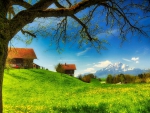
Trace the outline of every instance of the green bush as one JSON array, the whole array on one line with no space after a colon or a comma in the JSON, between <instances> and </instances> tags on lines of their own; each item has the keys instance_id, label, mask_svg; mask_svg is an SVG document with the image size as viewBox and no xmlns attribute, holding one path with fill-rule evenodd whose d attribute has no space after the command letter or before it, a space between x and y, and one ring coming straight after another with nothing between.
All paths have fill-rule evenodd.
<instances>
[{"instance_id":1,"label":"green bush","mask_svg":"<svg viewBox=\"0 0 150 113\"><path fill-rule=\"evenodd\" d=\"M83 76L81 75L79 75L78 78L79 79L84 82L90 83L92 78L97 78L92 74L88 74Z\"/></svg>"},{"instance_id":2,"label":"green bush","mask_svg":"<svg viewBox=\"0 0 150 113\"><path fill-rule=\"evenodd\" d=\"M150 78L147 78L146 81L146 83L150 83Z\"/></svg>"},{"instance_id":3,"label":"green bush","mask_svg":"<svg viewBox=\"0 0 150 113\"><path fill-rule=\"evenodd\" d=\"M58 63L55 67L56 72L63 73L64 73L64 69L62 68L62 64L60 63Z\"/></svg>"},{"instance_id":4,"label":"green bush","mask_svg":"<svg viewBox=\"0 0 150 113\"><path fill-rule=\"evenodd\" d=\"M83 81L89 83L90 83L91 79L91 77L87 75L83 77L82 80Z\"/></svg>"},{"instance_id":5,"label":"green bush","mask_svg":"<svg viewBox=\"0 0 150 113\"><path fill-rule=\"evenodd\" d=\"M78 78L80 80L82 80L82 75L79 75Z\"/></svg>"},{"instance_id":6,"label":"green bush","mask_svg":"<svg viewBox=\"0 0 150 113\"><path fill-rule=\"evenodd\" d=\"M106 79L106 83L113 83L113 76L110 74L109 74Z\"/></svg>"},{"instance_id":7,"label":"green bush","mask_svg":"<svg viewBox=\"0 0 150 113\"><path fill-rule=\"evenodd\" d=\"M102 81L102 79L100 78L96 78L100 81Z\"/></svg>"}]
</instances>

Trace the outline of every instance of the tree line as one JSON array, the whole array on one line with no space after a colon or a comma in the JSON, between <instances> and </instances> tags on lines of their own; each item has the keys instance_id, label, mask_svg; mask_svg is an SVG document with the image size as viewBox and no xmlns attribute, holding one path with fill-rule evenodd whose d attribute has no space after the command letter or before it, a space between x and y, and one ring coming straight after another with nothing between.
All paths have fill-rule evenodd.
<instances>
[{"instance_id":1,"label":"tree line","mask_svg":"<svg viewBox=\"0 0 150 113\"><path fill-rule=\"evenodd\" d=\"M144 74L139 74L136 76L135 76L128 74L119 74L114 76L110 74L108 75L106 79L106 83L110 83L114 84L119 83L150 83L150 73L142 73Z\"/></svg>"},{"instance_id":2,"label":"tree line","mask_svg":"<svg viewBox=\"0 0 150 113\"><path fill-rule=\"evenodd\" d=\"M78 79L84 82L89 83L91 82L91 79L99 79L97 80L101 81L101 79L96 77L94 74L87 74L83 76L81 75L78 76Z\"/></svg>"}]
</instances>

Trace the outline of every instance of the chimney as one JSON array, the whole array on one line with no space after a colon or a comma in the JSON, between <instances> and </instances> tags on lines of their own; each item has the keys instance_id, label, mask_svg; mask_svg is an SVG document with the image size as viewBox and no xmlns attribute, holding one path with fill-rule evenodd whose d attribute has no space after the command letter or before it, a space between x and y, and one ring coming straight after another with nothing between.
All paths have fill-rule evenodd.
<instances>
[{"instance_id":1,"label":"chimney","mask_svg":"<svg viewBox=\"0 0 150 113\"><path fill-rule=\"evenodd\" d=\"M65 62L65 67L67 65Z\"/></svg>"}]
</instances>

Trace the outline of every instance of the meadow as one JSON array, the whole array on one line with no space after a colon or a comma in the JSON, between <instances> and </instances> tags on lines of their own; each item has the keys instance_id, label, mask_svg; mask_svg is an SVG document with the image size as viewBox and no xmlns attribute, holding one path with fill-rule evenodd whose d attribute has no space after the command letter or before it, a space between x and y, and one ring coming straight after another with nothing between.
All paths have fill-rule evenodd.
<instances>
[{"instance_id":1,"label":"meadow","mask_svg":"<svg viewBox=\"0 0 150 113\"><path fill-rule=\"evenodd\" d=\"M4 113L150 113L150 84L101 84L97 79L92 79L91 83L86 83L81 81L76 78L67 75L49 71L45 70L41 70L31 69L27 70L23 69L14 69L10 70L5 70L4 78L3 93Z\"/></svg>"}]
</instances>

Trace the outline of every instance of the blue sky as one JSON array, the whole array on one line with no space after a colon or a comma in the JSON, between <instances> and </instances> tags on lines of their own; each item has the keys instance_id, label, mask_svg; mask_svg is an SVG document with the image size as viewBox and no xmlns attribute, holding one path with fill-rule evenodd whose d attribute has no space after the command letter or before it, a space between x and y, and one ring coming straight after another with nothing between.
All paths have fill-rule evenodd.
<instances>
[{"instance_id":1,"label":"blue sky","mask_svg":"<svg viewBox=\"0 0 150 113\"><path fill-rule=\"evenodd\" d=\"M12 47L33 48L36 54L38 59L34 60L34 62L41 66L42 66L49 69L50 70L55 71L54 67L59 63L77 64L76 65L77 71L76 69L75 74L76 76L80 74L91 72L93 73L102 68L106 67L108 64L120 62L130 66L132 68L137 68L146 69L150 68L150 38L142 37L139 39L137 34L131 37L127 37L131 35L130 34L126 36L128 40L121 44L121 40L119 39L119 35L117 27L114 27L111 32L113 35L108 34L105 32L98 32L96 36L100 39L104 39L108 40L109 44L107 44L103 45L108 49L106 50L100 50L100 53L97 52L95 48L90 47L89 45L83 44L82 48L79 48L77 42L71 41L65 44L61 43L60 44L63 50L60 54L56 49L56 47L55 43L50 44L52 36L41 35L46 32L40 31L40 29L44 29L42 25L47 26L45 30L51 32L51 29L49 29L49 25L51 26L55 26L60 20L58 19L53 18L49 19L37 19L35 23L27 25L25 28L29 28L36 31L38 27L40 27L40 26L37 22L38 20L41 24L41 28L39 28L38 32L42 33L41 34L36 36L38 37L33 39L31 44L27 45L24 42L17 40L17 36L24 40L28 38L26 37L28 36L22 35L20 31L11 42ZM75 32L76 29L78 29L78 26L69 19L69 20L68 24L69 28L67 33L71 36L71 33ZM101 22L100 27L109 31L108 25L106 28L106 23ZM95 14L93 20L90 21L93 22L97 22L101 21L97 16L97 14ZM150 23L148 19L143 20L145 21L141 21L141 24L145 24ZM76 15L79 17L83 15L83 13L86 13L88 9L83 11L82 12L82 13Z\"/></svg>"},{"instance_id":2,"label":"blue sky","mask_svg":"<svg viewBox=\"0 0 150 113\"><path fill-rule=\"evenodd\" d=\"M36 59L33 61L41 66L48 68L50 70L55 71L54 66L59 63L77 64L76 65L77 70L75 71L75 75L91 72L93 73L94 72L98 70L107 66L108 64L120 62L130 66L132 69L132 67L137 68L146 69L150 68L150 39L142 37L140 40L136 37L134 37L128 41L124 42L121 46L121 40L116 37L108 36L107 39L108 40L110 44L109 45L105 45L107 48L107 50L101 50L99 54L95 49L85 45L81 48L78 48L77 43L72 46L68 44L62 46L63 51L60 53L57 51L55 45L50 46L50 38L36 37L38 38L33 39L32 43L28 45L27 45L23 42L16 40L16 39L11 42L14 47L33 48L36 54L38 59ZM22 38L26 38L26 36L25 36L20 33L16 34L18 35ZM115 34L116 33L118 31L114 31Z\"/></svg>"}]
</instances>

